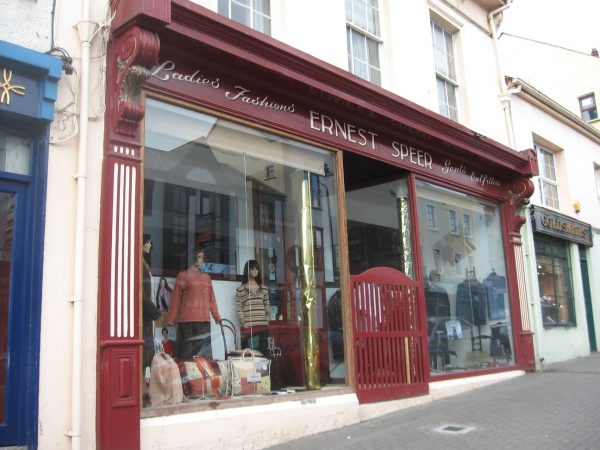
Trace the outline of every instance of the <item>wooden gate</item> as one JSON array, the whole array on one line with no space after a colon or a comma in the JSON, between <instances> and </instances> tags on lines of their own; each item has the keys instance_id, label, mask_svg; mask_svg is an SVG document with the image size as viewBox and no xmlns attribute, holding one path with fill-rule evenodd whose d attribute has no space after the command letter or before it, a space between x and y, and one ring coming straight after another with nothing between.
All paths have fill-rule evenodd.
<instances>
[{"instance_id":1,"label":"wooden gate","mask_svg":"<svg viewBox=\"0 0 600 450\"><path fill-rule=\"evenodd\" d=\"M351 277L351 291L355 368L356 392L360 403L375 402L419 395L428 394L428 378L426 374L426 334L423 328L422 311L418 301L418 293L421 288L416 282L397 270L384 267L377 267Z\"/></svg>"}]
</instances>

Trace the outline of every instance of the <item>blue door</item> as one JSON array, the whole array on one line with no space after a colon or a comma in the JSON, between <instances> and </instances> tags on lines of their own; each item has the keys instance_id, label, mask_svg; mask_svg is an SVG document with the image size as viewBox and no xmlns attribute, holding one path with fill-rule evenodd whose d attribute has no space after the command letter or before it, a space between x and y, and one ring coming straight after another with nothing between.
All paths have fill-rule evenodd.
<instances>
[{"instance_id":1,"label":"blue door","mask_svg":"<svg viewBox=\"0 0 600 450\"><path fill-rule=\"evenodd\" d=\"M29 326L28 313L30 302L24 289L28 276L24 261L25 233L27 229L25 214L27 210L27 185L16 182L0 181L0 445L14 445L22 443L26 417L26 377L23 373L30 370L27 361L29 352L28 345Z\"/></svg>"}]
</instances>

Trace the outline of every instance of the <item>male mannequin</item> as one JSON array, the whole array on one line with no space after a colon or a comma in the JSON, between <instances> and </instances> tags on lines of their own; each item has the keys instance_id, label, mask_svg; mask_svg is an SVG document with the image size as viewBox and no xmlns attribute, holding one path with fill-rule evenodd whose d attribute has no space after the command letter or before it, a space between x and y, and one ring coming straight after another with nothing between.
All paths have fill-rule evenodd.
<instances>
[{"instance_id":1,"label":"male mannequin","mask_svg":"<svg viewBox=\"0 0 600 450\"><path fill-rule=\"evenodd\" d=\"M190 358L198 354L208 359L212 359L210 320L211 315L218 324L221 320L218 310L210 276L201 271L205 261L205 253L202 249L194 252L194 264L177 275L171 299L171 305L167 314L167 325L177 325L176 354L178 358Z\"/></svg>"}]
</instances>

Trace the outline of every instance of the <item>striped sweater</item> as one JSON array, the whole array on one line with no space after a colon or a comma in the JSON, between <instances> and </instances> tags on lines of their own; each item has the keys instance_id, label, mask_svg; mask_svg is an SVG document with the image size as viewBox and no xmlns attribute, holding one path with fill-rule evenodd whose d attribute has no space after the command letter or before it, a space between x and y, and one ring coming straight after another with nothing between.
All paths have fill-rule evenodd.
<instances>
[{"instance_id":1,"label":"striped sweater","mask_svg":"<svg viewBox=\"0 0 600 450\"><path fill-rule=\"evenodd\" d=\"M241 327L246 327L268 325L270 318L270 306L268 289L262 285L257 292L251 292L245 284L236 289L236 310L240 321Z\"/></svg>"}]
</instances>

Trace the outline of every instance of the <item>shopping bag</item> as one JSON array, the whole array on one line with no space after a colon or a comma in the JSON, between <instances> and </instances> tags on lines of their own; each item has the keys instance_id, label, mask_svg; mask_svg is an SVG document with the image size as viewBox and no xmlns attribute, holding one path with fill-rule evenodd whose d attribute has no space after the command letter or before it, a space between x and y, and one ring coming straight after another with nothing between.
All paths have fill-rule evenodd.
<instances>
[{"instance_id":1,"label":"shopping bag","mask_svg":"<svg viewBox=\"0 0 600 450\"><path fill-rule=\"evenodd\" d=\"M230 366L232 390L232 395L244 395L263 394L271 391L270 370L271 361L266 358L254 355L250 349L246 349L240 357L229 357L227 361L229 362Z\"/></svg>"},{"instance_id":2,"label":"shopping bag","mask_svg":"<svg viewBox=\"0 0 600 450\"><path fill-rule=\"evenodd\" d=\"M180 360L178 364L181 377L181 381L184 394L190 398L202 398L208 396L213 396L218 399L225 399L231 392L231 384L228 364L224 361L218 361L208 360L201 356L196 356L191 360Z\"/></svg>"},{"instance_id":3,"label":"shopping bag","mask_svg":"<svg viewBox=\"0 0 600 450\"><path fill-rule=\"evenodd\" d=\"M206 380L202 375L195 361L193 360L179 360L178 365L181 378L182 387L184 395L189 398L200 398L205 396L208 390L209 392L211 387L206 385Z\"/></svg>"},{"instance_id":4,"label":"shopping bag","mask_svg":"<svg viewBox=\"0 0 600 450\"><path fill-rule=\"evenodd\" d=\"M154 355L151 365L150 378L148 391L151 406L156 406L164 404L175 404L183 402L183 392L179 370L177 365L171 356L161 352Z\"/></svg>"}]
</instances>

